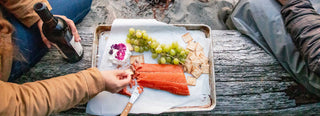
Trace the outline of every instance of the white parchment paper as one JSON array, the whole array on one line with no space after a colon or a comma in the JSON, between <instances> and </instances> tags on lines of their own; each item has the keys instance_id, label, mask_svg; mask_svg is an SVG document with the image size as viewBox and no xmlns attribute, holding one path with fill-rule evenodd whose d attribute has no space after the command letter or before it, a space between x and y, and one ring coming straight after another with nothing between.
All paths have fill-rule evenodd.
<instances>
[{"instance_id":1,"label":"white parchment paper","mask_svg":"<svg viewBox=\"0 0 320 116\"><path fill-rule=\"evenodd\" d=\"M112 70L116 68L107 59L108 55L105 50L113 44L118 43L124 43L128 33L128 29L132 27L136 29L146 30L148 35L156 39L161 43L169 44L174 41L178 41L179 45L186 48L186 42L185 44L181 37L184 33L190 32L193 38L203 46L207 57L210 43L208 39L206 39L204 33L200 31L188 31L182 27L178 27L159 22L153 19L117 19L113 22L111 31L108 35L107 41L103 40L99 45L99 49L98 70ZM202 74L197 80L196 86L188 86L190 92L190 96L183 96L175 95L165 91L161 90L157 90L148 88L144 88L144 92L140 96L134 104L130 112L131 113L149 113L156 114L161 113L167 111L171 108L175 107L190 106L200 106L207 105L211 102L209 97L210 93L209 76L208 74ZM86 112L93 115L116 115L120 114L125 107L128 101L129 101L129 97L123 95L117 94L113 94L105 91L100 93L88 102ZM151 58L151 52L145 52L141 54L143 54L146 63L157 63L156 60ZM133 55L138 55L142 53L135 53L134 51ZM102 38L107 35L101 35ZM185 73L186 76L190 74Z\"/></svg>"}]
</instances>

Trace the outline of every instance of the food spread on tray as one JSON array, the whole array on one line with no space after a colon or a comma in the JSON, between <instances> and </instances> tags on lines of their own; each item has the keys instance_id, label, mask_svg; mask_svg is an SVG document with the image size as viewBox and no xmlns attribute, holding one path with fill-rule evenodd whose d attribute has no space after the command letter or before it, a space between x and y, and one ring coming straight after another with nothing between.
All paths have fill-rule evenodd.
<instances>
[{"instance_id":1,"label":"food spread on tray","mask_svg":"<svg viewBox=\"0 0 320 116\"><path fill-rule=\"evenodd\" d=\"M138 86L162 90L178 95L190 95L188 85L195 86L197 78L199 78L202 73L209 73L209 68L208 59L205 55L202 47L199 43L194 41L190 33L187 33L182 36L182 39L188 44L186 50L182 47L175 41L170 44L160 44L156 39L149 36L148 35L145 30L135 30L134 28L130 28L126 40L126 44L121 43L112 45L109 51L110 56L110 60L114 63L119 65L124 64L131 54L128 50L132 49L132 51L141 53L151 50L153 59L157 59L159 64L148 64L144 62L144 55L138 55L130 57L130 66L132 77L132 81L130 84L130 89L137 84ZM118 93L125 95L131 96L131 93L125 88ZM185 71L193 75L185 77L184 71Z\"/></svg>"},{"instance_id":2,"label":"food spread on tray","mask_svg":"<svg viewBox=\"0 0 320 116\"><path fill-rule=\"evenodd\" d=\"M100 70L114 70L116 69L125 70L133 76L132 81L130 85L125 88L128 90L122 90L123 94L115 94L105 91L100 93L88 102L86 112L93 115L117 115L122 112L130 99L135 97L135 93L128 97L137 87L141 88L139 97L130 111L130 113L145 113L158 114L164 112L175 112L209 110L214 108L215 104L215 89L213 68L210 61L210 74L204 74L205 65L201 64L208 64L208 60L202 56L212 57L213 54L209 52L212 48L212 40L210 37L210 28L205 25L170 25L154 20L128 19L116 19L111 25L97 27L94 42L94 51L92 65L97 67ZM128 61L124 64L119 63L120 65L113 63L109 60L110 54L108 53L112 45L121 43L126 44L126 50L131 51L131 56L128 55ZM136 28L131 33L127 31L132 27ZM167 72L174 73L168 76ZM178 52L180 48L184 53ZM163 69L162 65L168 67ZM196 74L201 76L196 78ZM174 58L178 59L173 62ZM144 67L140 69L137 67ZM173 71L173 69L180 71ZM161 63L161 57L163 59ZM185 56L180 55L185 54Z\"/></svg>"}]
</instances>

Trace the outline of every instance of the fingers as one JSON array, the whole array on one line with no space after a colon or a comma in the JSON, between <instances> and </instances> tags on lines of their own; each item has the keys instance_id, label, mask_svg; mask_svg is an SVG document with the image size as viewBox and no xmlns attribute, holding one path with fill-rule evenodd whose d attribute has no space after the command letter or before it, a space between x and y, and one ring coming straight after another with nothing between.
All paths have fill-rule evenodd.
<instances>
[{"instance_id":1,"label":"fingers","mask_svg":"<svg viewBox=\"0 0 320 116\"><path fill-rule=\"evenodd\" d=\"M58 16L65 20L66 22L69 26L71 30L73 35L76 42L79 42L81 39L79 35L75 25L73 21L64 16L59 15L55 15Z\"/></svg>"},{"instance_id":2,"label":"fingers","mask_svg":"<svg viewBox=\"0 0 320 116\"><path fill-rule=\"evenodd\" d=\"M118 81L119 84L122 85L122 88L128 85L131 81L131 75L129 74L124 70L114 70L119 80Z\"/></svg>"},{"instance_id":3,"label":"fingers","mask_svg":"<svg viewBox=\"0 0 320 116\"><path fill-rule=\"evenodd\" d=\"M39 19L37 26L38 24L38 26L42 40L47 47L50 48L51 48L51 43L52 42L48 41L48 39L44 36L42 28L43 22L40 20Z\"/></svg>"},{"instance_id":4,"label":"fingers","mask_svg":"<svg viewBox=\"0 0 320 116\"><path fill-rule=\"evenodd\" d=\"M124 86L128 85L131 81L131 78L128 74L127 78L125 78L121 80L119 80L120 84L124 85Z\"/></svg>"}]
</instances>

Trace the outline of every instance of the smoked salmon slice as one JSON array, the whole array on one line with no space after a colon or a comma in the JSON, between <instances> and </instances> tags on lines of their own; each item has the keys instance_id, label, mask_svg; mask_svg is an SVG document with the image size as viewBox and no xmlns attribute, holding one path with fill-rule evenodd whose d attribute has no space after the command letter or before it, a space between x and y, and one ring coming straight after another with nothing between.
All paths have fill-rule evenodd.
<instances>
[{"instance_id":1,"label":"smoked salmon slice","mask_svg":"<svg viewBox=\"0 0 320 116\"><path fill-rule=\"evenodd\" d=\"M134 72L133 77L137 79L137 83L139 86L162 90L167 91L174 94L181 95L186 95L184 96L190 95L186 79L183 70L182 66L177 65L163 64L149 64L141 63L143 64L138 64L138 68L134 69L133 68ZM129 96L131 95L125 88L118 93Z\"/></svg>"}]
</instances>

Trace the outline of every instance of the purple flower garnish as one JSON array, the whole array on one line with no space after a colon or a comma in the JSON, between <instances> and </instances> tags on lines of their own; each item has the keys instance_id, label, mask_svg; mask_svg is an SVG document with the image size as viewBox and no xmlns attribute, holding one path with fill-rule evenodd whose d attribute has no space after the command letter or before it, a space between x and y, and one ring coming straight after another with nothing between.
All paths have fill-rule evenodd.
<instances>
[{"instance_id":1,"label":"purple flower garnish","mask_svg":"<svg viewBox=\"0 0 320 116\"><path fill-rule=\"evenodd\" d=\"M118 44L114 44L114 49L120 50L119 49L119 45Z\"/></svg>"},{"instance_id":2,"label":"purple flower garnish","mask_svg":"<svg viewBox=\"0 0 320 116\"><path fill-rule=\"evenodd\" d=\"M110 55L113 54L113 50L111 49L109 52Z\"/></svg>"},{"instance_id":3,"label":"purple flower garnish","mask_svg":"<svg viewBox=\"0 0 320 116\"><path fill-rule=\"evenodd\" d=\"M125 52L126 48L125 44L121 43L119 43L118 46L119 46L119 50L124 50Z\"/></svg>"},{"instance_id":4,"label":"purple flower garnish","mask_svg":"<svg viewBox=\"0 0 320 116\"><path fill-rule=\"evenodd\" d=\"M113 54L113 49L117 49L118 51L116 56L114 57L117 58L119 60L123 60L126 52L126 45L122 43L118 43L120 44L113 44L111 47L111 51L110 49L109 54Z\"/></svg>"},{"instance_id":5,"label":"purple flower garnish","mask_svg":"<svg viewBox=\"0 0 320 116\"><path fill-rule=\"evenodd\" d=\"M124 58L125 52L119 51L118 50L116 58L119 60L123 60Z\"/></svg>"}]
</instances>

